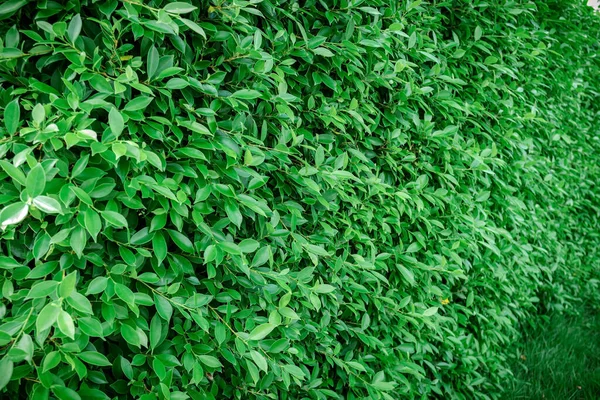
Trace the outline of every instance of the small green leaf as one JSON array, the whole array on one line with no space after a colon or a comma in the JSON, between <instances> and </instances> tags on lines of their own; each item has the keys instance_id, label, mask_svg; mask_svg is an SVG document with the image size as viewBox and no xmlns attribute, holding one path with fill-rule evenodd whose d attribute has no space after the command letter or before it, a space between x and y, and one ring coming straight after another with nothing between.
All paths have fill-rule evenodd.
<instances>
[{"instance_id":1,"label":"small green leaf","mask_svg":"<svg viewBox=\"0 0 600 400\"><path fill-rule=\"evenodd\" d=\"M260 325L253 329L248 338L250 340L260 340L264 338L272 332L276 327L276 325L270 323L266 323L261 325Z\"/></svg>"},{"instance_id":2,"label":"small green leaf","mask_svg":"<svg viewBox=\"0 0 600 400\"><path fill-rule=\"evenodd\" d=\"M257 351L251 349L250 354L252 359L259 368L265 372L269 371L268 370L268 364L266 359L262 354Z\"/></svg>"},{"instance_id":3,"label":"small green leaf","mask_svg":"<svg viewBox=\"0 0 600 400\"><path fill-rule=\"evenodd\" d=\"M98 320L93 317L78 318L78 326L83 333L89 336L94 337L103 337L103 329L101 324Z\"/></svg>"},{"instance_id":4,"label":"small green leaf","mask_svg":"<svg viewBox=\"0 0 600 400\"><path fill-rule=\"evenodd\" d=\"M34 121L35 124L39 126L43 123L46 117L46 113L45 109L43 105L38 103L33 109L32 112L32 117Z\"/></svg>"},{"instance_id":5,"label":"small green leaf","mask_svg":"<svg viewBox=\"0 0 600 400\"><path fill-rule=\"evenodd\" d=\"M20 267L22 266L22 264L18 262L11 257L4 256L0 256L0 269L8 269L8 270Z\"/></svg>"},{"instance_id":6,"label":"small green leaf","mask_svg":"<svg viewBox=\"0 0 600 400\"><path fill-rule=\"evenodd\" d=\"M130 326L126 324L121 324L120 333L121 331L121 336L130 344L139 348L141 344L140 339L140 338L136 330Z\"/></svg>"},{"instance_id":7,"label":"small green leaf","mask_svg":"<svg viewBox=\"0 0 600 400\"><path fill-rule=\"evenodd\" d=\"M337 289L333 286L328 284L316 284L313 289L316 293L325 294L330 293L335 291Z\"/></svg>"},{"instance_id":8,"label":"small green leaf","mask_svg":"<svg viewBox=\"0 0 600 400\"><path fill-rule=\"evenodd\" d=\"M117 109L113 107L109 113L109 123L110 129L114 136L117 138L120 136L124 129L124 120L121 114Z\"/></svg>"},{"instance_id":9,"label":"small green leaf","mask_svg":"<svg viewBox=\"0 0 600 400\"><path fill-rule=\"evenodd\" d=\"M155 349L160 342L162 334L162 323L160 318L158 315L154 315L151 321L150 326L150 348Z\"/></svg>"},{"instance_id":10,"label":"small green leaf","mask_svg":"<svg viewBox=\"0 0 600 400\"><path fill-rule=\"evenodd\" d=\"M46 196L38 196L33 199L32 203L35 207L44 212L50 214L63 214L61 205L58 201L50 197Z\"/></svg>"},{"instance_id":11,"label":"small green leaf","mask_svg":"<svg viewBox=\"0 0 600 400\"><path fill-rule=\"evenodd\" d=\"M69 297L74 291L76 286L77 278L77 273L78 272L74 271L63 278L60 284L59 293L60 297L65 298Z\"/></svg>"},{"instance_id":12,"label":"small green leaf","mask_svg":"<svg viewBox=\"0 0 600 400\"><path fill-rule=\"evenodd\" d=\"M216 368L223 367L221 363L216 357L208 355L199 355L198 358L203 364L211 368Z\"/></svg>"},{"instance_id":13,"label":"small green leaf","mask_svg":"<svg viewBox=\"0 0 600 400\"><path fill-rule=\"evenodd\" d=\"M62 333L73 340L74 339L75 331L74 323L72 317L68 313L61 309L57 318L58 327Z\"/></svg>"},{"instance_id":14,"label":"small green leaf","mask_svg":"<svg viewBox=\"0 0 600 400\"><path fill-rule=\"evenodd\" d=\"M146 67L148 78L151 80L154 76L157 70L158 70L159 60L160 57L158 52L155 46L153 44L148 51Z\"/></svg>"},{"instance_id":15,"label":"small green leaf","mask_svg":"<svg viewBox=\"0 0 600 400\"><path fill-rule=\"evenodd\" d=\"M56 291L56 289L60 282L54 281L43 281L39 282L32 286L28 293L26 298L42 298L48 296Z\"/></svg>"},{"instance_id":16,"label":"small green leaf","mask_svg":"<svg viewBox=\"0 0 600 400\"><path fill-rule=\"evenodd\" d=\"M427 317L435 315L438 311L438 307L432 307L427 309L423 312L423 316Z\"/></svg>"},{"instance_id":17,"label":"small green leaf","mask_svg":"<svg viewBox=\"0 0 600 400\"><path fill-rule=\"evenodd\" d=\"M29 206L26 204L21 202L12 204L6 207L0 211L0 228L4 229L8 226L17 224L24 220L27 216L29 211Z\"/></svg>"},{"instance_id":18,"label":"small green leaf","mask_svg":"<svg viewBox=\"0 0 600 400\"><path fill-rule=\"evenodd\" d=\"M112 211L101 211L102 216L107 222L115 227L120 228L128 228L128 224L127 221L124 216L116 212Z\"/></svg>"},{"instance_id":19,"label":"small green leaf","mask_svg":"<svg viewBox=\"0 0 600 400\"><path fill-rule=\"evenodd\" d=\"M135 296L132 290L128 287L120 283L115 283L114 288L116 295L127 304L132 306L135 305Z\"/></svg>"},{"instance_id":20,"label":"small green leaf","mask_svg":"<svg viewBox=\"0 0 600 400\"><path fill-rule=\"evenodd\" d=\"M198 8L188 3L182 2L171 2L173 3L168 3L163 9L167 12L177 14L182 14L191 12L197 9Z\"/></svg>"},{"instance_id":21,"label":"small green leaf","mask_svg":"<svg viewBox=\"0 0 600 400\"><path fill-rule=\"evenodd\" d=\"M171 238L176 245L182 250L188 253L194 253L194 249L193 244L189 238L181 233L177 231L173 230L167 230Z\"/></svg>"},{"instance_id":22,"label":"small green leaf","mask_svg":"<svg viewBox=\"0 0 600 400\"><path fill-rule=\"evenodd\" d=\"M248 100L256 99L257 98L261 96L261 93L255 90L246 89L242 89L242 90L237 91L232 94L231 97L239 99Z\"/></svg>"},{"instance_id":23,"label":"small green leaf","mask_svg":"<svg viewBox=\"0 0 600 400\"><path fill-rule=\"evenodd\" d=\"M45 188L46 184L46 174L44 168L39 162L35 167L33 167L27 176L26 181L26 185L27 191L30 197L34 198L42 194Z\"/></svg>"},{"instance_id":24,"label":"small green leaf","mask_svg":"<svg viewBox=\"0 0 600 400\"><path fill-rule=\"evenodd\" d=\"M102 229L102 223L100 217L97 212L90 208L88 208L84 213L84 218L85 226L90 235L96 243L98 235Z\"/></svg>"},{"instance_id":25,"label":"small green leaf","mask_svg":"<svg viewBox=\"0 0 600 400\"><path fill-rule=\"evenodd\" d=\"M82 28L82 22L81 18L79 14L76 14L71 20L68 26L67 34L71 42L74 43L79 36Z\"/></svg>"},{"instance_id":26,"label":"small green leaf","mask_svg":"<svg viewBox=\"0 0 600 400\"><path fill-rule=\"evenodd\" d=\"M98 366L112 366L112 364L107 357L100 353L95 351L85 351L76 355L77 357L88 364Z\"/></svg>"},{"instance_id":27,"label":"small green leaf","mask_svg":"<svg viewBox=\"0 0 600 400\"><path fill-rule=\"evenodd\" d=\"M156 232L152 240L152 247L154 251L154 255L156 256L159 266L166 257L168 252L167 243L164 236L161 232Z\"/></svg>"},{"instance_id":28,"label":"small green leaf","mask_svg":"<svg viewBox=\"0 0 600 400\"><path fill-rule=\"evenodd\" d=\"M11 135L15 134L17 130L20 123L20 111L19 100L15 99L6 105L4 112L4 124L8 133Z\"/></svg>"},{"instance_id":29,"label":"small green leaf","mask_svg":"<svg viewBox=\"0 0 600 400\"><path fill-rule=\"evenodd\" d=\"M61 356L60 352L56 351L52 351L46 355L42 364L42 370L44 373L51 370L52 369L58 365L61 361Z\"/></svg>"},{"instance_id":30,"label":"small green leaf","mask_svg":"<svg viewBox=\"0 0 600 400\"><path fill-rule=\"evenodd\" d=\"M475 29L474 36L475 41L476 41L480 40L483 34L482 28L479 26L478 25Z\"/></svg>"},{"instance_id":31,"label":"small green leaf","mask_svg":"<svg viewBox=\"0 0 600 400\"><path fill-rule=\"evenodd\" d=\"M159 316L168 322L171 318L173 312L173 308L170 302L162 296L158 295L159 294L154 294L154 299L156 307L156 310Z\"/></svg>"},{"instance_id":32,"label":"small green leaf","mask_svg":"<svg viewBox=\"0 0 600 400\"><path fill-rule=\"evenodd\" d=\"M125 111L137 111L142 110L148 107L153 100L153 98L152 97L144 96L139 96L134 99L128 102L124 108Z\"/></svg>"},{"instance_id":33,"label":"small green leaf","mask_svg":"<svg viewBox=\"0 0 600 400\"><path fill-rule=\"evenodd\" d=\"M11 378L13 373L13 361L6 356L0 361L0 391L7 385Z\"/></svg>"},{"instance_id":34,"label":"small green leaf","mask_svg":"<svg viewBox=\"0 0 600 400\"><path fill-rule=\"evenodd\" d=\"M103 276L100 276L95 278L90 282L86 291L86 295L95 294L103 292L106 288L108 283L108 278Z\"/></svg>"},{"instance_id":35,"label":"small green leaf","mask_svg":"<svg viewBox=\"0 0 600 400\"><path fill-rule=\"evenodd\" d=\"M57 304L53 302L46 305L40 312L37 317L36 322L36 331L43 331L50 328L56 321L61 310L61 309Z\"/></svg>"}]
</instances>

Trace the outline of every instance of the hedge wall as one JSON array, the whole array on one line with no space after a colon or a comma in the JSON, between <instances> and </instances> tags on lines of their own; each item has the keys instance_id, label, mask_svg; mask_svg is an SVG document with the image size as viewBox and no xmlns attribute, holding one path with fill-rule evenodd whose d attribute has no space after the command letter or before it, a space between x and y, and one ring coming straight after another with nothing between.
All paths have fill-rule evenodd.
<instances>
[{"instance_id":1,"label":"hedge wall","mask_svg":"<svg viewBox=\"0 0 600 400\"><path fill-rule=\"evenodd\" d=\"M471 0L440 1L332 0L249 0L172 2L165 0L8 0L0 3L0 286L0 386L3 398L62 399L302 399L497 398L511 377L507 364L521 325L547 309L566 310L578 303L600 301L599 190L599 21L581 1Z\"/></svg>"}]
</instances>

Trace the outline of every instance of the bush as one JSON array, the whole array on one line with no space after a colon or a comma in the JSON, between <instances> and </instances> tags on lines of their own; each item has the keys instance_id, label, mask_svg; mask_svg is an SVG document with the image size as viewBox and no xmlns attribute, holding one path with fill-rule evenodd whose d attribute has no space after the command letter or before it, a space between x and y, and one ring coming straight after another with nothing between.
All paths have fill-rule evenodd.
<instances>
[{"instance_id":1,"label":"bush","mask_svg":"<svg viewBox=\"0 0 600 400\"><path fill-rule=\"evenodd\" d=\"M598 20L577 1L320 1L294 2L259 0L210 3L124 0L9 0L0 4L0 107L3 117L0 143L1 267L0 384L6 396L69 399L221 399L225 398L298 399L496 398L511 375L507 358L521 325L544 309L563 310L583 301L599 301L598 117Z\"/></svg>"}]
</instances>

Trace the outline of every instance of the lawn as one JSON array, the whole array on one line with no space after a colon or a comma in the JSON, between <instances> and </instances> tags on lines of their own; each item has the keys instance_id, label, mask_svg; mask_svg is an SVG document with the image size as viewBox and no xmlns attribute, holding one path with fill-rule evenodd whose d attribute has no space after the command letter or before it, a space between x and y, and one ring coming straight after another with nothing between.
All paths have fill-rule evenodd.
<instances>
[{"instance_id":1,"label":"lawn","mask_svg":"<svg viewBox=\"0 0 600 400\"><path fill-rule=\"evenodd\" d=\"M543 326L529 333L523 343L518 357L519 361L514 364L514 372L517 378L516 382L506 399L554 399L559 400L600 399L600 313L581 312L579 316L571 316L555 315L547 319Z\"/></svg>"}]
</instances>

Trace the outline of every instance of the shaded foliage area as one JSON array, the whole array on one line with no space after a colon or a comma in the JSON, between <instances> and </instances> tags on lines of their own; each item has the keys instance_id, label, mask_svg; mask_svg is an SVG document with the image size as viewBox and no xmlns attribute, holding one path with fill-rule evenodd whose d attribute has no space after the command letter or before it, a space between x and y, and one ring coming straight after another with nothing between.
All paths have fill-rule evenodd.
<instances>
[{"instance_id":1,"label":"shaded foliage area","mask_svg":"<svg viewBox=\"0 0 600 400\"><path fill-rule=\"evenodd\" d=\"M557 314L548 317L537 327L526 332L525 339L519 347L520 352L513 367L516 379L513 386L508 390L505 399L531 399L535 398L556 399L596 399L600 394L600 314L582 308L579 315L566 316Z\"/></svg>"},{"instance_id":2,"label":"shaded foliage area","mask_svg":"<svg viewBox=\"0 0 600 400\"><path fill-rule=\"evenodd\" d=\"M0 197L1 257L0 386L6 396L69 399L224 399L298 399L497 398L512 378L508 360L520 325L540 311L568 309L585 299L599 301L598 200L598 21L580 1L279 1L183 2L123 0L9 0L0 4Z\"/></svg>"}]
</instances>

